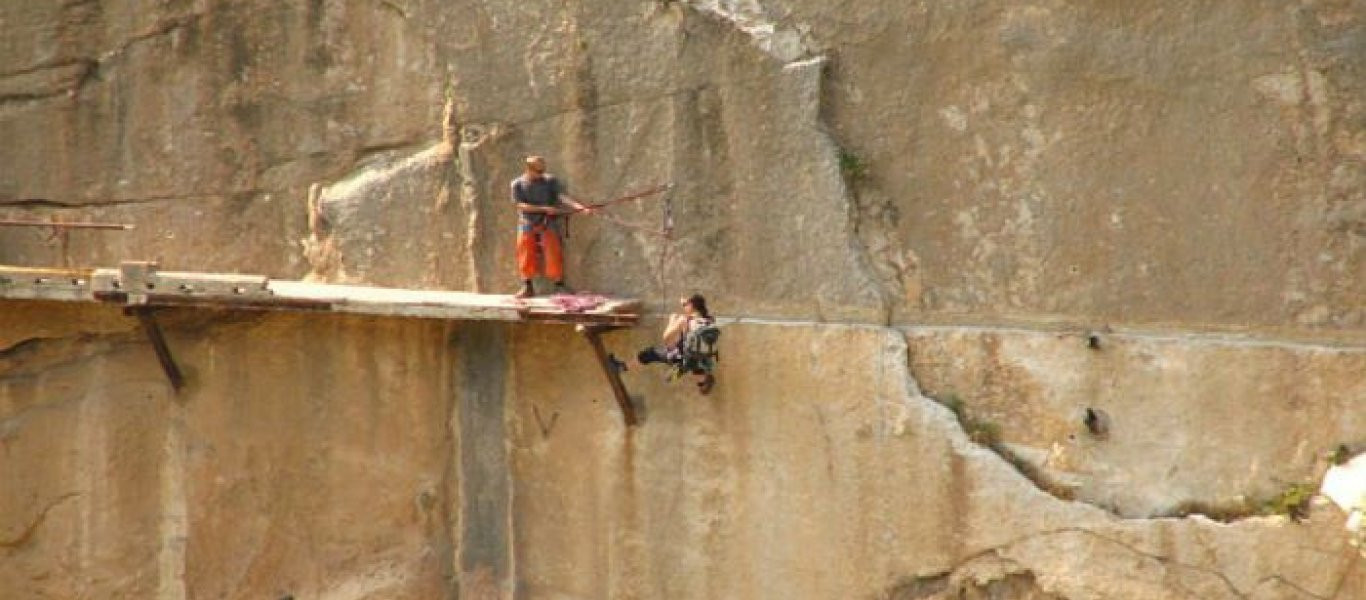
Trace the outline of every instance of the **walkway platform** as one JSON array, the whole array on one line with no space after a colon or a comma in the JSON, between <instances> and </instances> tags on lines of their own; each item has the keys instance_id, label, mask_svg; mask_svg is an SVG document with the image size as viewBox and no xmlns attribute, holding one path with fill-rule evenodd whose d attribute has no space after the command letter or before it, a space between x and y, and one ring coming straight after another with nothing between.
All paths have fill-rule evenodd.
<instances>
[{"instance_id":1,"label":"walkway platform","mask_svg":"<svg viewBox=\"0 0 1366 600\"><path fill-rule=\"evenodd\" d=\"M0 266L0 299L47 300L77 302L96 302L145 307L193 307L217 309L271 311L308 311L451 320L487 320L581 325L632 326L639 320L640 301L585 294L542 297L519 300L509 295L494 295L452 291L416 290L271 279L261 275L158 271L152 263L126 262L113 269L55 269Z\"/></svg>"},{"instance_id":2,"label":"walkway platform","mask_svg":"<svg viewBox=\"0 0 1366 600\"><path fill-rule=\"evenodd\" d=\"M122 262L118 268L73 269L0 266L0 299L103 303L123 306L125 313L138 319L170 384L178 393L187 383L154 316L159 309L172 307L224 310L275 311L300 311L450 320L481 320L574 325L590 344L615 397L627 426L638 423L632 401L621 380L619 364L604 349L600 334L616 329L633 326L639 321L640 301L585 294L517 299L509 295L492 295L451 291L416 290L276 280L260 275L161 271L151 262Z\"/></svg>"}]
</instances>

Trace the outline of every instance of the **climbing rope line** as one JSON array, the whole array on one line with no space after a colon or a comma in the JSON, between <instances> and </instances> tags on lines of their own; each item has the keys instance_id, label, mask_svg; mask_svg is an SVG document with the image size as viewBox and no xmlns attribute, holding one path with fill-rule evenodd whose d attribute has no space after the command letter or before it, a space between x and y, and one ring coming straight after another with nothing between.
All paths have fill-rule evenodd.
<instances>
[{"instance_id":1,"label":"climbing rope line","mask_svg":"<svg viewBox=\"0 0 1366 600\"><path fill-rule=\"evenodd\" d=\"M587 204L583 208L558 213L564 220L566 239L568 235L568 219L574 215L590 209L595 210L592 214L618 227L661 239L658 263L655 269L654 278L661 295L661 306L668 306L669 293L667 271L676 241L672 191L674 187L674 183L667 183L598 203ZM661 224L657 227L627 220L604 210L614 205L639 201L662 193Z\"/></svg>"},{"instance_id":2,"label":"climbing rope line","mask_svg":"<svg viewBox=\"0 0 1366 600\"><path fill-rule=\"evenodd\" d=\"M667 287L667 270L668 262L675 241L674 236L673 197L670 189L663 199L661 228L659 232L663 238L656 275L658 288L661 295L661 306L668 306L669 296L669 291Z\"/></svg>"},{"instance_id":3,"label":"climbing rope line","mask_svg":"<svg viewBox=\"0 0 1366 600\"><path fill-rule=\"evenodd\" d=\"M660 239L660 249L654 276L655 281L661 295L661 306L668 306L669 293L668 284L668 266L674 252L675 236L675 223L673 205L673 183L667 183L643 191L587 206L597 210L592 214L618 227ZM661 206L661 223L656 226L629 221L602 209L618 204L637 201L653 196L663 191Z\"/></svg>"},{"instance_id":4,"label":"climbing rope line","mask_svg":"<svg viewBox=\"0 0 1366 600\"><path fill-rule=\"evenodd\" d=\"M600 217L611 223L620 227L637 231L649 235L659 237L667 237L668 235L666 231L656 227L630 222L610 214L604 212L594 214Z\"/></svg>"}]
</instances>

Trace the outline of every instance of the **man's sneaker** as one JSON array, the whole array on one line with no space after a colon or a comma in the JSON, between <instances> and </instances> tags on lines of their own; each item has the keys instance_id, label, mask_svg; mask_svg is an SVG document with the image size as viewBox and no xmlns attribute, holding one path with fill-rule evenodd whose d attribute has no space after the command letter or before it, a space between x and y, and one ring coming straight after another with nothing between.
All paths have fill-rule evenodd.
<instances>
[{"instance_id":1,"label":"man's sneaker","mask_svg":"<svg viewBox=\"0 0 1366 600\"><path fill-rule=\"evenodd\" d=\"M558 294L571 295L576 294L574 290L561 281L562 282L556 282L555 287L555 293Z\"/></svg>"},{"instance_id":2,"label":"man's sneaker","mask_svg":"<svg viewBox=\"0 0 1366 600\"><path fill-rule=\"evenodd\" d=\"M617 373L624 372L629 370L627 363L617 357L613 354L609 354L607 359Z\"/></svg>"},{"instance_id":3,"label":"man's sneaker","mask_svg":"<svg viewBox=\"0 0 1366 600\"><path fill-rule=\"evenodd\" d=\"M520 290L514 294L513 298L521 299L531 297L535 295L533 286L530 281L526 281Z\"/></svg>"}]
</instances>

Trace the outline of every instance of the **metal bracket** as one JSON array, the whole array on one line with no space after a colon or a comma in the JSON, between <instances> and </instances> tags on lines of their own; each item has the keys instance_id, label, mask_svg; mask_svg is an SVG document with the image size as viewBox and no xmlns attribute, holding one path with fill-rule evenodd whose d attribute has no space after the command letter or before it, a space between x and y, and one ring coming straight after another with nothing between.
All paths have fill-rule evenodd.
<instances>
[{"instance_id":1,"label":"metal bracket","mask_svg":"<svg viewBox=\"0 0 1366 600\"><path fill-rule=\"evenodd\" d=\"M596 357L611 387L619 407L623 415L624 422L628 427L637 425L638 421L633 404L621 379L619 370L609 357L599 334L619 328L610 326L598 325L578 325L575 330L584 335L592 347Z\"/></svg>"},{"instance_id":2,"label":"metal bracket","mask_svg":"<svg viewBox=\"0 0 1366 600\"><path fill-rule=\"evenodd\" d=\"M125 314L131 314L138 319L155 352L162 369L176 393L179 393L185 384L185 378L174 359L166 342L164 336L154 315L155 309L147 306L130 306L125 309Z\"/></svg>"}]
</instances>

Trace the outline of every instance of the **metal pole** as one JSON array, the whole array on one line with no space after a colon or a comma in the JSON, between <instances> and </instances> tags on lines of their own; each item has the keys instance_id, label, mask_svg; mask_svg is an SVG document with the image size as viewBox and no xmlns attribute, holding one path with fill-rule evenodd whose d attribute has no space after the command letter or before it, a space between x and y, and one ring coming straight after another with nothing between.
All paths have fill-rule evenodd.
<instances>
[{"instance_id":1,"label":"metal pole","mask_svg":"<svg viewBox=\"0 0 1366 600\"><path fill-rule=\"evenodd\" d=\"M113 230L130 230L135 227L130 224L86 222L29 221L18 220L0 219L0 226L35 227L51 227L61 229L90 229Z\"/></svg>"}]
</instances>

